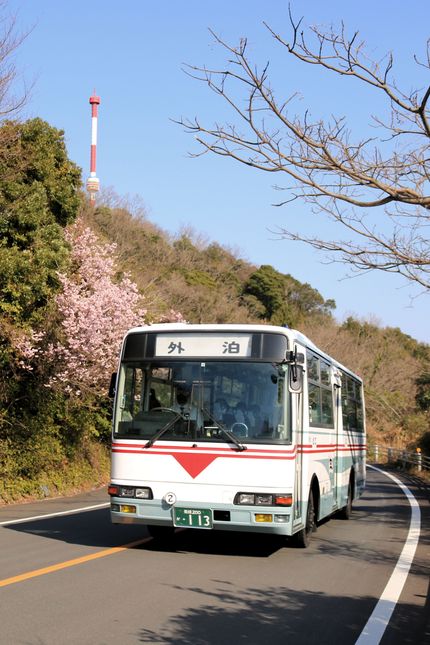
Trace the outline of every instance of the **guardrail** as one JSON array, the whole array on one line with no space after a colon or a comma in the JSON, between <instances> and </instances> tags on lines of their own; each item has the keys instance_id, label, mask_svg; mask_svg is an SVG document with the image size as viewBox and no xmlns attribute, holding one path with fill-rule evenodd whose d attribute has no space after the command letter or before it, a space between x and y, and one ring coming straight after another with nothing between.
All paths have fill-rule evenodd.
<instances>
[{"instance_id":1,"label":"guardrail","mask_svg":"<svg viewBox=\"0 0 430 645\"><path fill-rule=\"evenodd\" d=\"M398 449L390 447L382 446L375 444L368 447L368 457L376 462L385 461L389 463L396 464L404 469L413 468L419 472L423 470L430 470L430 458L422 454L420 449L418 448L414 451L407 451L402 449Z\"/></svg>"}]
</instances>

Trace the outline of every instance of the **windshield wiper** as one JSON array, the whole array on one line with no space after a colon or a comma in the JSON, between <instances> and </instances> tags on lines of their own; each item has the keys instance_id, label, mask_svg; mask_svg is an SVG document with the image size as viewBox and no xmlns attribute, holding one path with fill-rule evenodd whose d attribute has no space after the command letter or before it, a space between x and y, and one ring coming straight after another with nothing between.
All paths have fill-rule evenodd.
<instances>
[{"instance_id":1,"label":"windshield wiper","mask_svg":"<svg viewBox=\"0 0 430 645\"><path fill-rule=\"evenodd\" d=\"M223 424L212 416L205 408L204 411L212 422L216 424L216 426L226 437L230 439L230 441L236 445L239 451L247 450L247 446L243 444L236 438L234 434L227 430Z\"/></svg>"},{"instance_id":2,"label":"windshield wiper","mask_svg":"<svg viewBox=\"0 0 430 645\"><path fill-rule=\"evenodd\" d=\"M235 436L235 435L225 428L222 423L213 417L206 409L202 409L207 415L212 422L215 423L217 428L237 447L238 451L243 451L247 450L247 446L243 445ZM181 419L187 421L187 416L180 413L176 413L175 417L158 431L156 433L152 438L148 440L144 447L145 448L149 448L175 424L178 419Z\"/></svg>"},{"instance_id":3,"label":"windshield wiper","mask_svg":"<svg viewBox=\"0 0 430 645\"><path fill-rule=\"evenodd\" d=\"M174 425L178 419L186 420L184 416L180 413L176 413L175 417L158 431L155 434L152 438L148 440L144 447L145 449L150 447Z\"/></svg>"},{"instance_id":4,"label":"windshield wiper","mask_svg":"<svg viewBox=\"0 0 430 645\"><path fill-rule=\"evenodd\" d=\"M236 438L234 434L229 431L222 425L219 422L215 421L215 422L223 434L229 438L237 447L239 451L242 451L247 450L247 446L243 444Z\"/></svg>"}]
</instances>

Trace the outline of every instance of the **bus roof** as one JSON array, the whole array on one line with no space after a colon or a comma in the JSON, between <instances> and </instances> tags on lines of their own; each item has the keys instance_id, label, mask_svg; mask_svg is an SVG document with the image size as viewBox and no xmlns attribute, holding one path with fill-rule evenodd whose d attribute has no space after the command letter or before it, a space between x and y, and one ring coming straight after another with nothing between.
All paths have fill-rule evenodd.
<instances>
[{"instance_id":1,"label":"bus roof","mask_svg":"<svg viewBox=\"0 0 430 645\"><path fill-rule=\"evenodd\" d=\"M283 334L289 339L290 343L297 342L309 349L313 350L337 367L362 382L362 378L322 350L311 340L300 331L288 327L262 324L240 324L236 323L232 324L227 323L217 324L166 323L158 323L145 326L131 328L127 331L126 336L133 333L186 332L194 332L229 331L237 333L244 332L262 332Z\"/></svg>"}]
</instances>

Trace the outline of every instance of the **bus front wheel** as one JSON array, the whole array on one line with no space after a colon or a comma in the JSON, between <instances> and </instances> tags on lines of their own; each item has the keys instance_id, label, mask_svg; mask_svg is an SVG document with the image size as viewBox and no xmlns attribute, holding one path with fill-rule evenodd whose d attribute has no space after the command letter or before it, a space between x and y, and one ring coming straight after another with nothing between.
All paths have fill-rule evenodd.
<instances>
[{"instance_id":1,"label":"bus front wheel","mask_svg":"<svg viewBox=\"0 0 430 645\"><path fill-rule=\"evenodd\" d=\"M301 548L307 548L309 545L311 536L313 532L315 532L317 527L316 522L316 514L315 507L314 494L312 490L310 490L307 508L306 520L305 527L298 532L294 536L294 542L296 547Z\"/></svg>"}]
</instances>

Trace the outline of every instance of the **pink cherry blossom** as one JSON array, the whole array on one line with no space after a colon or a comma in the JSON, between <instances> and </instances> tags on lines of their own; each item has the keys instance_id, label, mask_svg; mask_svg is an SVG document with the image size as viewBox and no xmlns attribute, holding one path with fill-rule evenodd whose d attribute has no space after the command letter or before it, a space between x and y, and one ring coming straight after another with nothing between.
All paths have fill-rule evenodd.
<instances>
[{"instance_id":1,"label":"pink cherry blossom","mask_svg":"<svg viewBox=\"0 0 430 645\"><path fill-rule=\"evenodd\" d=\"M96 234L79 219L64 232L71 247L69 272L58 274L62 289L55 298L60 328L53 330L55 341L48 341L48 334L33 331L16 339L14 345L19 357L18 366L27 371L33 371L38 364L40 373L51 373L46 387L58 389L70 396L80 396L106 394L111 373L116 370L122 339L129 328L144 325L154 318L143 305L144 299L127 273L119 275L115 256L116 244L101 243ZM182 314L171 309L159 322L185 322Z\"/></svg>"},{"instance_id":2,"label":"pink cherry blossom","mask_svg":"<svg viewBox=\"0 0 430 645\"><path fill-rule=\"evenodd\" d=\"M115 244L101 243L91 229L83 225L79 219L66 232L66 236L71 246L71 273L59 275L63 290L57 295L56 302L61 320L62 340L46 350L47 355L56 365L55 375L51 377L50 384L65 388L76 393L89 390L95 393L106 391L111 372L115 371L122 339L127 329L134 326L145 324L147 311L143 306L143 299L134 283L126 273L116 280Z\"/></svg>"}]
</instances>

